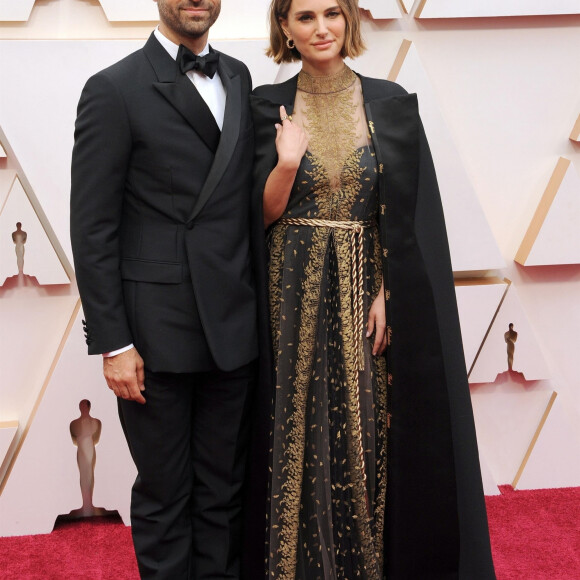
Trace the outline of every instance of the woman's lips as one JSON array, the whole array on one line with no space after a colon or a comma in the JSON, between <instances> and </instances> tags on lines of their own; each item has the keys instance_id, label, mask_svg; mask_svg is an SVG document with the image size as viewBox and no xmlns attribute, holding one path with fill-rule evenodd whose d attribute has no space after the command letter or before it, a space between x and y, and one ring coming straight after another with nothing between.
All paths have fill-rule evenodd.
<instances>
[{"instance_id":1,"label":"woman's lips","mask_svg":"<svg viewBox=\"0 0 580 580\"><path fill-rule=\"evenodd\" d=\"M317 49L324 49L329 47L334 42L331 40L326 40L328 41L317 42L313 44Z\"/></svg>"}]
</instances>

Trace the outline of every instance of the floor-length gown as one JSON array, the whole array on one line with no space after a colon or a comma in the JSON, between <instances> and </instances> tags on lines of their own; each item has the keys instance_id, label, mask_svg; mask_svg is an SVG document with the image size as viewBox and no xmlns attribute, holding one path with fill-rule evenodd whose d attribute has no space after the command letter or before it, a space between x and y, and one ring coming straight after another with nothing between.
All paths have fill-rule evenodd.
<instances>
[{"instance_id":1,"label":"floor-length gown","mask_svg":"<svg viewBox=\"0 0 580 580\"><path fill-rule=\"evenodd\" d=\"M300 72L292 122L304 127L310 143L299 169L284 215L273 225L269 234L269 276L271 318L277 378L273 411L272 466L270 489L268 576L282 580L382 579L383 535L386 490L387 372L384 358L371 356L374 335L366 337L368 310L380 290L382 277L381 254L377 224L378 200L377 167L364 112L360 80L347 66L338 75L317 78Z\"/></svg>"}]
</instances>

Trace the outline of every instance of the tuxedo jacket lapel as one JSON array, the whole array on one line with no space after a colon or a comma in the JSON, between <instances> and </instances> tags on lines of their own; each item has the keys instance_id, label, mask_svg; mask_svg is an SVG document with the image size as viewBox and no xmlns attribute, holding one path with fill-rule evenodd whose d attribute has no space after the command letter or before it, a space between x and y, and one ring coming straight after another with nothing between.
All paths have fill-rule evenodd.
<instances>
[{"instance_id":1,"label":"tuxedo jacket lapel","mask_svg":"<svg viewBox=\"0 0 580 580\"><path fill-rule=\"evenodd\" d=\"M155 88L186 120L215 155L207 177L190 217L189 222L196 217L215 190L228 166L236 147L239 138L242 116L241 78L228 65L222 57L219 62L218 73L226 91L226 101L223 128L221 132L209 108L189 78L180 72L177 64L152 34L143 49L157 76L157 82L152 83Z\"/></svg>"},{"instance_id":2,"label":"tuxedo jacket lapel","mask_svg":"<svg viewBox=\"0 0 580 580\"><path fill-rule=\"evenodd\" d=\"M181 114L211 151L216 152L220 139L220 130L209 108L189 78L180 72L177 64L152 34L145 46L144 50L158 78L158 82L152 84L168 102Z\"/></svg>"},{"instance_id":3,"label":"tuxedo jacket lapel","mask_svg":"<svg viewBox=\"0 0 580 580\"><path fill-rule=\"evenodd\" d=\"M196 204L190 217L191 222L199 213L214 191L226 170L237 145L242 117L241 78L231 70L224 61L224 59L220 59L218 69L219 74L227 94L222 132L212 165Z\"/></svg>"},{"instance_id":4,"label":"tuxedo jacket lapel","mask_svg":"<svg viewBox=\"0 0 580 580\"><path fill-rule=\"evenodd\" d=\"M211 111L189 78L185 75L178 72L176 77L175 82L165 83L154 83L155 88L176 108L193 128L198 135L211 151L215 152L220 140L220 130Z\"/></svg>"}]
</instances>

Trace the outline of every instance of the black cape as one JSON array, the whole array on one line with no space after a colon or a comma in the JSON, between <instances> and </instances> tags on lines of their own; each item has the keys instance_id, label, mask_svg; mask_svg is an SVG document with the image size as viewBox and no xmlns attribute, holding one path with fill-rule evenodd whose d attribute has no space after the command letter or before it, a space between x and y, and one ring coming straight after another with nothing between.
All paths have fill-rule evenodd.
<instances>
[{"instance_id":1,"label":"black cape","mask_svg":"<svg viewBox=\"0 0 580 580\"><path fill-rule=\"evenodd\" d=\"M419 114L416 95L410 95L396 83L361 76L366 116L379 167L380 209L379 224L382 244L385 288L388 292L387 321L391 337L386 353L389 376L389 409L392 416L388 437L388 470L385 533L385 576L390 580L424 580L438 579L487 580L495 578L490 546L474 423L466 372L446 230L434 166ZM268 352L262 359L263 379L254 404L255 430L249 470L250 490L243 577L253 580L264 578L266 493L273 372ZM277 162L274 124L280 121L280 104L291 114L297 87L297 76L283 83L258 87L251 97L255 131L254 204L261 204L265 181ZM260 299L262 309L267 308L266 279L257 280L263 293ZM262 312L262 335L268 335L266 312ZM259 259L266 260L265 247L255 247Z\"/></svg>"}]
</instances>

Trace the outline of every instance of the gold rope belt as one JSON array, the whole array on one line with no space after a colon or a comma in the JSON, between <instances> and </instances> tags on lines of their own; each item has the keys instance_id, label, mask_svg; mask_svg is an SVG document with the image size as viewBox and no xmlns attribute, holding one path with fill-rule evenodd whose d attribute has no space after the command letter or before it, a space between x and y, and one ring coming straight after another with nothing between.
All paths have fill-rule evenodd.
<instances>
[{"instance_id":1,"label":"gold rope belt","mask_svg":"<svg viewBox=\"0 0 580 580\"><path fill-rule=\"evenodd\" d=\"M356 409L358 425L358 440L361 474L366 482L366 472L364 460L364 451L362 437L362 428L360 408L360 398L359 371L364 370L363 332L364 326L364 306L363 302L364 292L364 229L377 225L375 221L340 221L311 218L283 218L277 223L285 225L310 226L347 230L351 232L351 291L353 314L354 338L354 344L356 355Z\"/></svg>"},{"instance_id":2,"label":"gold rope belt","mask_svg":"<svg viewBox=\"0 0 580 580\"><path fill-rule=\"evenodd\" d=\"M278 223L288 225L324 227L351 231L351 270L354 341L355 352L357 353L357 370L364 371L363 335L364 319L363 297L364 293L364 241L363 234L365 229L377 224L373 221L340 221L312 218L282 218Z\"/></svg>"}]
</instances>

